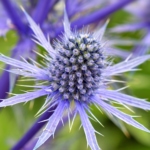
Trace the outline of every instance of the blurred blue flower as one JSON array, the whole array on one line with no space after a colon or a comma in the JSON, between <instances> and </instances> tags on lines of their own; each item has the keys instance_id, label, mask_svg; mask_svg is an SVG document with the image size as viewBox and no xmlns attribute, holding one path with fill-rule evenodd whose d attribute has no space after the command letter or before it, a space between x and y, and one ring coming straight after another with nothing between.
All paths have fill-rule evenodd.
<instances>
[{"instance_id":1,"label":"blurred blue flower","mask_svg":"<svg viewBox=\"0 0 150 150\"><path fill-rule=\"evenodd\" d=\"M133 50L133 57L134 57L138 56L143 55L149 50L150 46L149 42L150 38L150 11L149 9L150 5L150 1L148 0L138 0L132 3L132 4L125 7L124 10L128 12L134 16L134 20L131 16L132 19L130 19L129 23L117 26L111 29L111 32L117 33L126 32L133 32L141 29L142 30L144 31L144 35L142 39L140 41L142 45L140 45L136 46ZM138 8L140 9L137 9Z\"/></svg>"},{"instance_id":2,"label":"blurred blue flower","mask_svg":"<svg viewBox=\"0 0 150 150\"><path fill-rule=\"evenodd\" d=\"M64 16L64 34L61 38L61 41L56 41L54 50L50 43L49 39L46 39L40 28L25 11L27 19L29 22L30 26L34 33L34 41L43 47L47 51L47 55L37 54L44 58L44 64L37 63L33 59L29 59L31 63L25 60L21 61L1 55L0 56L0 61L13 66L17 68L9 70L9 72L31 78L35 80L37 84L34 86L35 90L27 92L23 94L19 94L2 101L0 107L11 106L23 102L27 102L41 96L46 95L47 97L45 102L39 112L46 111L55 106L57 106L54 112L50 118L46 120L48 122L37 142L34 148L35 150L42 145L50 136L54 135L57 125L62 118L65 111L68 113L68 118L70 121L71 105L73 102L75 110L74 118L79 114L81 119L81 123L85 133L88 144L92 150L96 150L100 149L96 139L95 133L97 133L90 122L86 111L97 121L99 122L97 118L92 113L89 108L91 104L93 104L101 108L106 112L135 127L144 131L149 132L149 130L133 119L133 116L126 114L114 107L111 103L114 102L124 106L128 105L146 110L150 110L150 103L144 100L127 95L122 93L117 90L109 90L108 88L111 82L115 82L110 78L112 77L128 71L133 71L133 68L150 59L150 54L132 59L127 59L120 63L113 65L108 61L102 40L107 24L106 22L98 31L91 33L83 31L79 32L71 32L70 25L66 12ZM38 84L38 81L44 81L44 84ZM73 121L70 127L72 127Z\"/></svg>"},{"instance_id":3,"label":"blurred blue flower","mask_svg":"<svg viewBox=\"0 0 150 150\"><path fill-rule=\"evenodd\" d=\"M0 14L0 36L5 36L8 31L12 28L13 28L13 26L10 19L7 14L4 10L1 4L0 5L0 11L1 9Z\"/></svg>"},{"instance_id":4,"label":"blurred blue flower","mask_svg":"<svg viewBox=\"0 0 150 150\"><path fill-rule=\"evenodd\" d=\"M3 25L7 30L3 30L3 31L7 31L9 30L7 29L12 29L16 30L19 36L19 40L15 47L12 50L11 58L20 59L20 56L25 57L23 58L28 59L28 57L35 58L35 53L33 57L33 55L32 51L35 46L35 45L32 40L29 39L31 33L29 32L31 32L25 21L27 20L23 14L23 13L17 5L16 1L2 0L0 3L1 11L0 20L2 20L1 24L0 22L0 27ZM39 0L38 2L32 3L34 2L24 1L22 0L21 3L32 15L35 21L41 25L44 21L49 11L57 1L58 0L51 0L53 1L45 0L43 3L43 0ZM0 99L2 99L6 97L8 92L11 92L12 87L15 85L15 82L17 78L17 75L15 76L6 71L4 71L1 76L0 79L0 88L1 90L0 95ZM11 69L10 68L10 66L6 65L5 70ZM0 32L2 33L2 29L0 28ZM8 22L9 20L9 24L5 24ZM39 15L36 14L41 14ZM5 25L10 25L8 26Z\"/></svg>"}]
</instances>

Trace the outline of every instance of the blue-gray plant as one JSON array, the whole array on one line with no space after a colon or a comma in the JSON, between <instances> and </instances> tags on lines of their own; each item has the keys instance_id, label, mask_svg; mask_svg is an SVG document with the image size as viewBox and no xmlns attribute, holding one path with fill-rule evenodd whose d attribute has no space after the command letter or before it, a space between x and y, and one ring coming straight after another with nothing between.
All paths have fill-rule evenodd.
<instances>
[{"instance_id":1,"label":"blue-gray plant","mask_svg":"<svg viewBox=\"0 0 150 150\"><path fill-rule=\"evenodd\" d=\"M50 136L54 135L56 129L59 122L62 119L64 112L68 112L68 119L70 119L71 105L73 102L74 110L73 122L78 113L80 117L82 126L86 135L87 143L92 150L100 150L96 138L95 133L97 133L90 122L87 112L96 120L99 122L90 109L90 105L93 104L107 113L118 118L126 123L144 131L149 132L147 128L133 119L134 116L129 115L117 109L111 102L115 102L124 106L132 106L146 110L150 110L150 103L142 99L136 98L122 93L118 90L109 90L109 84L114 81L111 76L117 76L128 71L134 71L136 67L150 58L150 54L132 59L128 58L124 61L114 65L109 61L105 52L105 47L102 41L102 38L106 28L107 22L97 31L93 33L85 32L75 32L71 31L69 22L66 12L64 16L64 35L60 38L63 40L55 42L54 48L50 45L50 40L46 38L40 28L32 19L25 11L27 19L34 34L34 41L43 47L46 51L47 55L38 54L44 58L44 64L36 62L30 58L30 63L23 59L22 61L7 57L1 54L0 57L0 61L13 66L17 68L9 70L12 73L33 79L37 84L34 86L35 90L27 92L23 94L19 94L2 101L0 107L11 106L23 102L27 102L41 96L46 95L47 97L45 102L40 111L45 111L55 106L56 108L51 117L47 119L47 123L34 148L35 150L45 143ZM44 81L43 84L38 84L39 81Z\"/></svg>"}]
</instances>

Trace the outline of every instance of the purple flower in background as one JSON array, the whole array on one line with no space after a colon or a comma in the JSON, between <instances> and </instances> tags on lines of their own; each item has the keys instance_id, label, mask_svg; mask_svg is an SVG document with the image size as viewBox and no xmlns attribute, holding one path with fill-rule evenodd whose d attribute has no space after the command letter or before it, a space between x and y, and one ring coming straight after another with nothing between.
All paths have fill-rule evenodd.
<instances>
[{"instance_id":1,"label":"purple flower in background","mask_svg":"<svg viewBox=\"0 0 150 150\"><path fill-rule=\"evenodd\" d=\"M26 59L28 59L28 57L35 58L35 54L33 55L32 51L35 45L30 39L29 37L31 33L31 32L25 22L26 18L25 18L23 13L17 5L16 1L5 0L1 0L0 3L1 10L0 17L1 22L0 23L0 32L3 33L7 33L3 31L7 31L13 27L13 29L17 31L19 38L19 40L15 47L12 50L11 58L20 59L20 55ZM30 2L26 0L24 1L22 0L21 3L32 15L35 21L41 25L44 21L49 11L57 1L58 0L51 0L53 1L45 0L40 0L37 2L36 3ZM1 76L0 79L0 91L1 89L0 95L0 99L2 99L6 97L8 92L11 92L12 87L15 85L15 82L17 78L17 75L15 76L11 74L8 72L4 71ZM10 66L8 64L5 68L6 70L10 69ZM1 27L5 27L6 30L1 29ZM37 16L38 13L38 18ZM5 24L8 23L10 24Z\"/></svg>"},{"instance_id":2,"label":"purple flower in background","mask_svg":"<svg viewBox=\"0 0 150 150\"><path fill-rule=\"evenodd\" d=\"M124 10L128 12L134 16L134 22L131 20L129 21L133 23L124 24L119 26L114 27L112 30L112 31L117 32L124 32L135 31L140 29L144 29L145 27L145 29L150 27L150 9L149 11L150 1L148 0L138 0L129 5L125 7L124 6ZM140 12L138 9L136 8L140 8Z\"/></svg>"},{"instance_id":3,"label":"purple flower in background","mask_svg":"<svg viewBox=\"0 0 150 150\"><path fill-rule=\"evenodd\" d=\"M81 13L81 12L90 10L91 12L91 8L93 8L99 6L99 5L102 6L108 2L106 1L110 1L108 0L100 0L102 1L96 0L91 1L87 0L76 0L74 1L68 0L65 1L66 9L69 19L71 15L72 16L79 12Z\"/></svg>"},{"instance_id":4,"label":"purple flower in background","mask_svg":"<svg viewBox=\"0 0 150 150\"><path fill-rule=\"evenodd\" d=\"M0 107L11 106L23 102L27 102L41 96L46 95L47 97L45 102L39 112L46 111L55 106L57 106L51 117L46 120L47 124L39 138L33 150L35 150L43 144L50 136L54 135L56 129L63 116L64 112L68 112L68 119L70 119L71 108L70 104L74 106L75 110L73 121L77 114L79 114L81 119L81 123L85 133L88 144L92 150L96 150L100 149L96 139L95 133L97 133L91 124L88 117L87 111L93 118L99 122L89 109L91 104L93 104L101 108L106 112L135 127L144 131L149 132L149 130L133 119L133 116L126 114L114 107L111 103L115 102L124 106L128 105L146 110L150 110L150 103L144 100L127 95L122 93L117 90L109 90L110 82L114 82L114 80L110 78L125 72L134 70L134 68L149 59L150 59L150 54L132 59L129 58L122 62L115 65L111 65L111 62L109 62L105 53L105 48L103 44L102 39L107 23L106 23L97 31L91 33L83 31L81 32L75 32L71 31L69 22L66 12L64 16L64 30L65 32L60 41L56 41L54 48L50 45L49 39L46 39L39 26L38 27L29 15L25 12L27 18L29 22L30 26L34 33L34 38L35 42L42 46L47 52L45 55L39 54L44 59L44 63L41 64L30 59L31 64L25 60L21 61L7 57L1 54L0 57L0 61L16 67L16 68L10 70L12 73L24 76L25 77L34 79L37 84L34 86L35 90L23 94L19 94L2 101ZM38 84L39 81L44 81L43 84ZM70 126L71 129L72 124Z\"/></svg>"},{"instance_id":5,"label":"purple flower in background","mask_svg":"<svg viewBox=\"0 0 150 150\"><path fill-rule=\"evenodd\" d=\"M117 33L126 32L133 32L142 29L144 32L143 40L142 38L141 41L142 45L140 47L139 45L134 48L133 51L133 57L134 57L138 56L143 55L148 51L149 51L150 46L149 42L150 38L150 5L150 1L148 0L138 0L136 1L130 5L127 6L123 9L128 12L133 15L132 16L129 22L131 23L129 23L117 26L111 29L111 32ZM138 9L136 8L140 8L140 10ZM134 15L134 19L132 18Z\"/></svg>"},{"instance_id":6,"label":"purple flower in background","mask_svg":"<svg viewBox=\"0 0 150 150\"><path fill-rule=\"evenodd\" d=\"M12 23L10 19L4 10L1 4L0 5L0 11L1 9L0 14L0 36L5 36L8 31L12 28L13 28L13 27Z\"/></svg>"}]
</instances>

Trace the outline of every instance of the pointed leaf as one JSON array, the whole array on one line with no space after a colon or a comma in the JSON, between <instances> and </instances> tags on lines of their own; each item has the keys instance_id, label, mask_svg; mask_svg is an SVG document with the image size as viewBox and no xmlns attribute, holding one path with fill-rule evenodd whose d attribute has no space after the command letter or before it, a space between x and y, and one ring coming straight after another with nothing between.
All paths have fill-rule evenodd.
<instances>
[{"instance_id":1,"label":"pointed leaf","mask_svg":"<svg viewBox=\"0 0 150 150\"><path fill-rule=\"evenodd\" d=\"M109 20L107 20L103 26L97 31L94 33L94 37L99 40L101 41L102 38L105 32L107 26L109 22Z\"/></svg>"},{"instance_id":2,"label":"pointed leaf","mask_svg":"<svg viewBox=\"0 0 150 150\"><path fill-rule=\"evenodd\" d=\"M142 99L130 96L116 91L111 90L107 90L103 89L104 90L99 90L99 93L100 95L105 97L106 98L114 100L118 102L132 106L146 110L150 110L150 102L146 101Z\"/></svg>"},{"instance_id":3,"label":"pointed leaf","mask_svg":"<svg viewBox=\"0 0 150 150\"><path fill-rule=\"evenodd\" d=\"M120 111L114 107L108 104L102 100L97 96L96 98L95 96L95 100L93 97L93 101L99 105L99 106L103 108L103 110L104 110L109 113L115 116L121 120L127 123L128 124L133 126L141 130L148 132L150 132L148 129L141 124L136 121L132 118L133 117Z\"/></svg>"},{"instance_id":4,"label":"pointed leaf","mask_svg":"<svg viewBox=\"0 0 150 150\"><path fill-rule=\"evenodd\" d=\"M64 110L67 106L68 102L67 104L66 101L60 101L56 109L55 110L55 111L51 117L50 117L46 126L44 130L43 131L43 132L40 136L33 150L35 150L40 147L43 143L45 143L50 136L53 135L59 122L62 118Z\"/></svg>"},{"instance_id":5,"label":"pointed leaf","mask_svg":"<svg viewBox=\"0 0 150 150\"><path fill-rule=\"evenodd\" d=\"M76 103L77 107L77 109L79 113L81 120L84 131L86 136L87 142L91 149L92 150L100 150L100 149L98 145L95 133L95 131L89 120L87 115L85 111L85 109L82 105L81 103Z\"/></svg>"},{"instance_id":6,"label":"pointed leaf","mask_svg":"<svg viewBox=\"0 0 150 150\"><path fill-rule=\"evenodd\" d=\"M35 100L34 99L47 94L46 90L42 89L40 90L39 90L32 92L28 92L23 94L19 94L17 95L4 100L1 102L0 103L0 107L12 106L13 105L24 102L27 102L31 100Z\"/></svg>"},{"instance_id":7,"label":"pointed leaf","mask_svg":"<svg viewBox=\"0 0 150 150\"><path fill-rule=\"evenodd\" d=\"M42 79L45 78L47 79L48 76L46 70L39 68L34 65L28 64L30 63L25 62L15 59L5 56L1 54L0 55L0 61L4 62L5 63L18 68L19 69L13 69L9 71L9 70L7 71L20 75L22 75L30 77L37 77Z\"/></svg>"},{"instance_id":8,"label":"pointed leaf","mask_svg":"<svg viewBox=\"0 0 150 150\"><path fill-rule=\"evenodd\" d=\"M67 14L66 9L64 9L64 23L63 21L64 27L64 31L67 36L68 37L69 37L73 34L71 32L69 20Z\"/></svg>"},{"instance_id":9,"label":"pointed leaf","mask_svg":"<svg viewBox=\"0 0 150 150\"><path fill-rule=\"evenodd\" d=\"M50 56L54 57L55 56L55 52L50 44L50 41L47 40L44 35L41 29L40 28L34 21L27 13L23 8L22 9L24 12L29 23L31 28L33 31L35 35L33 36L36 38L37 42L37 44L40 44L50 55Z\"/></svg>"},{"instance_id":10,"label":"pointed leaf","mask_svg":"<svg viewBox=\"0 0 150 150\"><path fill-rule=\"evenodd\" d=\"M139 57L126 61L124 61L115 65L108 67L107 68L103 70L103 74L101 75L106 76L117 75L117 74L125 72L130 71L135 67L136 67L149 59L150 59L150 55L147 55Z\"/></svg>"}]
</instances>

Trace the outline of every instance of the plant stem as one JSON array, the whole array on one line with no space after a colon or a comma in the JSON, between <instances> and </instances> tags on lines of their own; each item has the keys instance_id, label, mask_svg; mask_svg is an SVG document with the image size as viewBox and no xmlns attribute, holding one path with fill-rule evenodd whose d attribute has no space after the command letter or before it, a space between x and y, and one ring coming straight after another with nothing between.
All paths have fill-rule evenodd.
<instances>
[{"instance_id":1,"label":"plant stem","mask_svg":"<svg viewBox=\"0 0 150 150\"><path fill-rule=\"evenodd\" d=\"M15 8L10 0L1 0L2 3L4 7L7 12L7 13L15 26L19 32L19 33L26 34L27 27L22 21L19 15L18 16L18 12L16 10L16 8Z\"/></svg>"},{"instance_id":2,"label":"plant stem","mask_svg":"<svg viewBox=\"0 0 150 150\"><path fill-rule=\"evenodd\" d=\"M92 13L81 17L71 23L71 27L76 27L74 28L79 29L84 26L95 22L98 21L102 20L103 19L109 15L115 12L128 4L136 0L120 0L120 1L116 3L105 7L96 11L92 12ZM63 27L60 27L60 28L56 30L56 32L55 37L52 38L54 38L59 36L62 32L63 31Z\"/></svg>"},{"instance_id":3,"label":"plant stem","mask_svg":"<svg viewBox=\"0 0 150 150\"><path fill-rule=\"evenodd\" d=\"M44 126L46 122L42 122L40 121L47 120L53 113L53 111L57 108L55 107L52 108L47 111L42 115L41 116L33 125L27 132L19 141L11 150L19 150L23 148L32 138L32 136L33 138L35 134Z\"/></svg>"}]
</instances>

